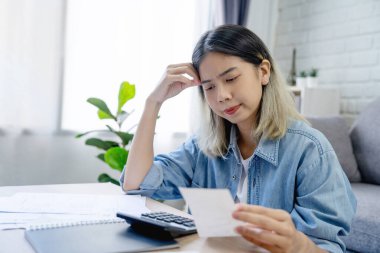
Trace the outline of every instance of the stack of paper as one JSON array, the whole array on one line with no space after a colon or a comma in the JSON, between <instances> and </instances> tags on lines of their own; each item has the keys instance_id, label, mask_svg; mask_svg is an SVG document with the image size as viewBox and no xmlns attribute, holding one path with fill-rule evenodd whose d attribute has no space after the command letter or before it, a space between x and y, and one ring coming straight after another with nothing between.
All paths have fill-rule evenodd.
<instances>
[{"instance_id":1,"label":"stack of paper","mask_svg":"<svg viewBox=\"0 0 380 253\"><path fill-rule=\"evenodd\" d=\"M18 193L12 196L0 198L0 229L26 228L32 225L45 224L56 224L72 222L108 220L114 220L116 216L116 212L123 212L139 216L141 213L151 211L145 207L145 197L126 195L105 195L83 194L42 193Z\"/></svg>"}]
</instances>

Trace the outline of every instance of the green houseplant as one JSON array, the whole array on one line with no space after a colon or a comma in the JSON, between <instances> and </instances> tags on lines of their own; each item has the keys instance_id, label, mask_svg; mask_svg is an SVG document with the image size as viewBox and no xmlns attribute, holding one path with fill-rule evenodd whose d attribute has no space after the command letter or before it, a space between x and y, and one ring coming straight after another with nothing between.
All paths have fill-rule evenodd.
<instances>
[{"instance_id":1,"label":"green houseplant","mask_svg":"<svg viewBox=\"0 0 380 253\"><path fill-rule=\"evenodd\" d=\"M80 138L86 135L94 133L105 132L110 133L110 136L114 136L115 138L111 140L107 139L103 139L95 137L89 138L85 141L86 145L92 146L102 150L97 156L100 160L106 163L110 168L121 172L128 158L128 151L127 147L133 138L133 134L129 133L130 129L126 131L122 131L122 125L131 113L129 113L123 110L124 105L135 96L135 86L126 81L121 83L118 96L118 106L115 114L112 113L105 102L101 99L92 97L87 99L87 102L98 108L97 115L100 120L112 120L116 128L111 126L110 124L106 124L107 129L97 130L93 130L83 133L77 135L76 138ZM113 178L106 173L103 173L98 176L98 182L110 182L119 185L119 181Z\"/></svg>"}]
</instances>

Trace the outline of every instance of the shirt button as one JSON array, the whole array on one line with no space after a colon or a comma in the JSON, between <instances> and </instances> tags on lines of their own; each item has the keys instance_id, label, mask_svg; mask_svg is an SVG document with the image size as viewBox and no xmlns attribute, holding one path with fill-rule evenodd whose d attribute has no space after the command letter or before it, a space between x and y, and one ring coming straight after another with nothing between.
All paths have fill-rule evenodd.
<instances>
[{"instance_id":1,"label":"shirt button","mask_svg":"<svg viewBox=\"0 0 380 253\"><path fill-rule=\"evenodd\" d=\"M235 174L232 178L234 181L236 178Z\"/></svg>"}]
</instances>

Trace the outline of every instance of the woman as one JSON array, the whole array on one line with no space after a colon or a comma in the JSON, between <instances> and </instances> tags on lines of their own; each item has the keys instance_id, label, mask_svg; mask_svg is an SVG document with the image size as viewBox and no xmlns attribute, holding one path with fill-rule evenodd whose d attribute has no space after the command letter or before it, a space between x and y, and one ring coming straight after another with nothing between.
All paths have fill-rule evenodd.
<instances>
[{"instance_id":1,"label":"woman","mask_svg":"<svg viewBox=\"0 0 380 253\"><path fill-rule=\"evenodd\" d=\"M268 50L262 41L251 31L241 26L233 25L225 25L208 32L201 37L193 52L192 63L170 65L159 84L146 100L144 111L131 147L128 160L121 179L124 190L131 194L143 194L154 198L167 199L181 198L177 187L228 188L238 204L233 217L246 223L236 229L244 238L272 252L345 252L345 246L339 236L347 235L356 207L356 201L346 177L330 144L322 134L309 126L297 112L291 97ZM205 115L200 119L201 129L198 134L187 141L176 151L166 155L153 156L153 138L157 116L161 106L166 100L193 86L199 86Z\"/></svg>"}]
</instances>

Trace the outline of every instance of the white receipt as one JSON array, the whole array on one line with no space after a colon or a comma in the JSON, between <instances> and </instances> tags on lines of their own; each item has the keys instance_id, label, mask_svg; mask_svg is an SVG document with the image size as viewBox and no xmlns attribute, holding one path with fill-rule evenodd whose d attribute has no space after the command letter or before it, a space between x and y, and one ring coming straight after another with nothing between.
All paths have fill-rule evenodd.
<instances>
[{"instance_id":1,"label":"white receipt","mask_svg":"<svg viewBox=\"0 0 380 253\"><path fill-rule=\"evenodd\" d=\"M231 216L235 208L235 205L230 192L228 189L213 189L191 188L179 188L182 195L189 206L192 215L200 237L216 237L241 236L233 230L239 225L245 224L243 222L236 220Z\"/></svg>"}]
</instances>

